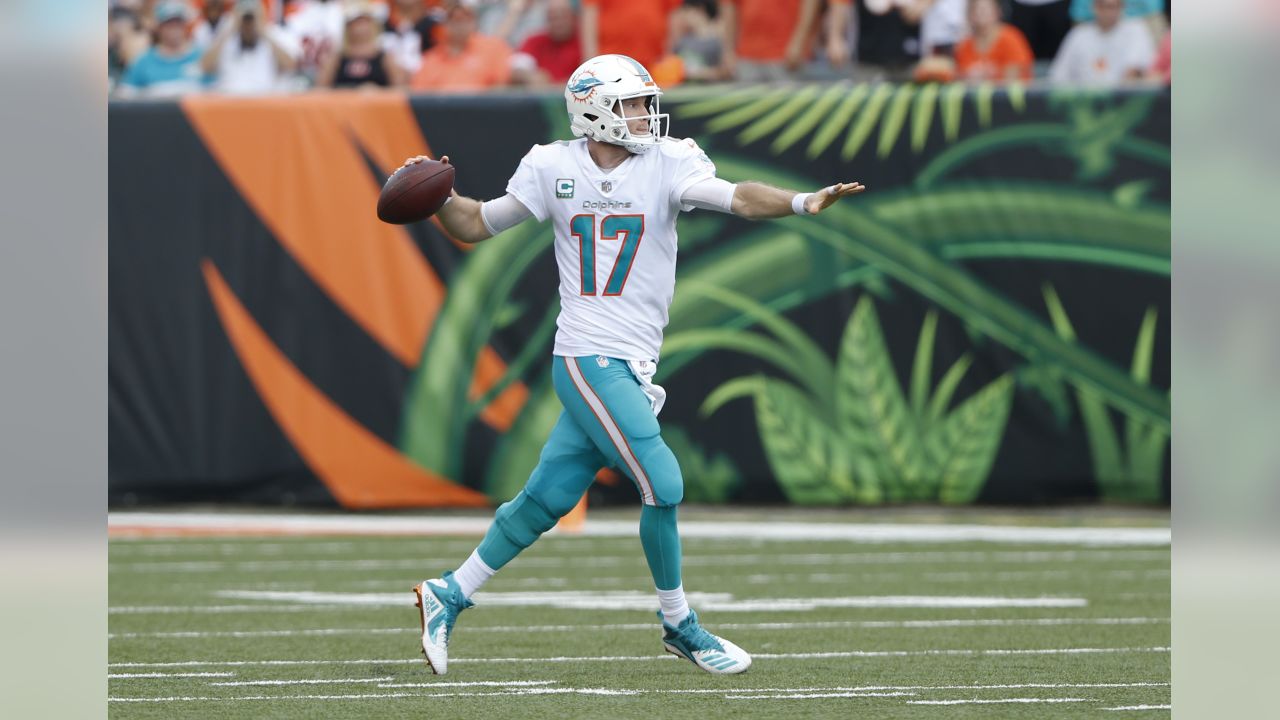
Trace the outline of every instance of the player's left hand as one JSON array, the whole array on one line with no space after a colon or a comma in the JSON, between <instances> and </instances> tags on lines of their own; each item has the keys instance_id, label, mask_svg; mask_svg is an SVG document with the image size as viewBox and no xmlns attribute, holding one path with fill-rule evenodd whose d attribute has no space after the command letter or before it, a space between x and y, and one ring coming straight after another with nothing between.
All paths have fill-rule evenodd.
<instances>
[{"instance_id":1,"label":"player's left hand","mask_svg":"<svg viewBox=\"0 0 1280 720\"><path fill-rule=\"evenodd\" d=\"M860 193L867 189L859 181L850 183L838 183L815 192L805 201L805 210L810 214L816 214L833 204L841 198Z\"/></svg>"}]
</instances>

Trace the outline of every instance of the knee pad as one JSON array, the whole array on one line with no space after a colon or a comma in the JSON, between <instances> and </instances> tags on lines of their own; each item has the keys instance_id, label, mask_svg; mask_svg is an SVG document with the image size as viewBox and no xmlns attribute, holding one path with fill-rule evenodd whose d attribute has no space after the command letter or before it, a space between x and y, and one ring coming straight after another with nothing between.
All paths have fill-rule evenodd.
<instances>
[{"instance_id":1,"label":"knee pad","mask_svg":"<svg viewBox=\"0 0 1280 720\"><path fill-rule=\"evenodd\" d=\"M503 534L514 544L522 548L529 546L548 530L555 526L558 518L522 490L515 498L499 507L495 514L495 523Z\"/></svg>"},{"instance_id":2,"label":"knee pad","mask_svg":"<svg viewBox=\"0 0 1280 720\"><path fill-rule=\"evenodd\" d=\"M678 505L683 499L683 478L678 462L669 447L657 436L643 443L643 448L637 448L637 457L651 482L653 491L654 505L661 507Z\"/></svg>"}]
</instances>

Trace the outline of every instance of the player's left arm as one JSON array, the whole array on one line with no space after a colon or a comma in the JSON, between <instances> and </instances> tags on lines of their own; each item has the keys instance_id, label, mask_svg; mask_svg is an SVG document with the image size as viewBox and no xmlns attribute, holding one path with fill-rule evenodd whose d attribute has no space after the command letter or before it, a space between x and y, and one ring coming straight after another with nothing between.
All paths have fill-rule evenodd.
<instances>
[{"instance_id":1,"label":"player's left arm","mask_svg":"<svg viewBox=\"0 0 1280 720\"><path fill-rule=\"evenodd\" d=\"M730 208L731 213L750 220L758 220L783 217L794 214L816 215L842 198L863 192L867 188L858 182L837 183L810 193L800 193L775 187L759 182L748 181L736 184Z\"/></svg>"}]
</instances>

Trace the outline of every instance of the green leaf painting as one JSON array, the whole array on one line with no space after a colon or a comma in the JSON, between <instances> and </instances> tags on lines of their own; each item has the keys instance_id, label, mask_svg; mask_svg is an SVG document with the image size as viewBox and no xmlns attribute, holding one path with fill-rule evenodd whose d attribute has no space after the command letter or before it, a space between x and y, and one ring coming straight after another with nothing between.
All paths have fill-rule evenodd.
<instances>
[{"instance_id":1,"label":"green leaf painting","mask_svg":"<svg viewBox=\"0 0 1280 720\"><path fill-rule=\"evenodd\" d=\"M732 399L747 397L753 400L762 447L779 484L792 502L806 504L903 502L910 501L972 502L980 492L992 468L1008 419L1015 385L1009 375L999 377L949 412L946 408L969 364L966 358L959 359L931 392L929 377L937 320L935 312L926 317L917 344L909 403L897 378L871 298L864 295L848 320L836 364L834 401L824 392L815 393L779 379L755 375L730 380L709 394L701 412L711 416Z\"/></svg>"}]
</instances>

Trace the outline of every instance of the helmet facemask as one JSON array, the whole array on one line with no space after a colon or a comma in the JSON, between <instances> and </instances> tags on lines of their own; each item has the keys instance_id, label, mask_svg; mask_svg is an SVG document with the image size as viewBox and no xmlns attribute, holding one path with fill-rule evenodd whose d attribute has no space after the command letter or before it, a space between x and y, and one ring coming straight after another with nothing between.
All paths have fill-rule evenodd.
<instances>
[{"instance_id":1,"label":"helmet facemask","mask_svg":"<svg viewBox=\"0 0 1280 720\"><path fill-rule=\"evenodd\" d=\"M594 107L582 113L580 118L574 118L575 129L585 121L590 124L582 135L604 142L622 146L631 152L637 154L643 153L666 137L669 130L669 115L660 112L660 92L651 91L647 93L638 93L621 96L600 95L593 103ZM624 117L623 102L636 97L645 97L647 114ZM642 119L647 121L648 133L639 135L632 132L631 123Z\"/></svg>"}]
</instances>

